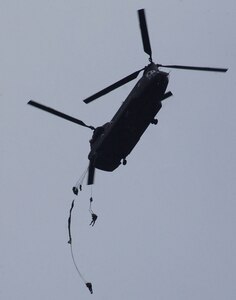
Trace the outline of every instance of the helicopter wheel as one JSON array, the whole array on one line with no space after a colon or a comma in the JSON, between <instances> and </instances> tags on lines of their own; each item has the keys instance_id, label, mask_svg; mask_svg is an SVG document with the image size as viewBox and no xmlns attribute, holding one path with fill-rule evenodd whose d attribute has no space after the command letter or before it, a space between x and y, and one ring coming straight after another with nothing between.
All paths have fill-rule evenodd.
<instances>
[{"instance_id":1,"label":"helicopter wheel","mask_svg":"<svg viewBox=\"0 0 236 300\"><path fill-rule=\"evenodd\" d=\"M158 123L158 119L153 119L151 122L151 124L157 125Z\"/></svg>"},{"instance_id":2,"label":"helicopter wheel","mask_svg":"<svg viewBox=\"0 0 236 300\"><path fill-rule=\"evenodd\" d=\"M126 165L127 164L127 160L125 159L123 159L122 162L123 165Z\"/></svg>"}]
</instances>

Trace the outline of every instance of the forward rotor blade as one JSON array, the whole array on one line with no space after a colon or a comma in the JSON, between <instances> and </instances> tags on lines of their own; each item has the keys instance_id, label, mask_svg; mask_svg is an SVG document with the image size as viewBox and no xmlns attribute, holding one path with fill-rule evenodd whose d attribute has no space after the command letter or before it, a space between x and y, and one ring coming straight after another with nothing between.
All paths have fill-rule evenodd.
<instances>
[{"instance_id":1,"label":"forward rotor blade","mask_svg":"<svg viewBox=\"0 0 236 300\"><path fill-rule=\"evenodd\" d=\"M90 162L88 172L88 179L87 183L88 185L92 185L94 183L95 169L95 168L92 162Z\"/></svg>"},{"instance_id":2,"label":"forward rotor blade","mask_svg":"<svg viewBox=\"0 0 236 300\"><path fill-rule=\"evenodd\" d=\"M127 76L113 84L102 90L89 97L84 100L83 101L87 104L100 97L125 84L129 82L130 81L134 80L143 69L144 71L144 68L141 69Z\"/></svg>"},{"instance_id":3,"label":"forward rotor blade","mask_svg":"<svg viewBox=\"0 0 236 300\"><path fill-rule=\"evenodd\" d=\"M152 52L149 37L147 26L145 14L145 10L144 9L140 9L139 11L138 9L138 14L140 27L141 31L143 46L145 53L149 54L150 58L151 61L152 59Z\"/></svg>"},{"instance_id":4,"label":"forward rotor blade","mask_svg":"<svg viewBox=\"0 0 236 300\"><path fill-rule=\"evenodd\" d=\"M89 128L93 130L96 129L92 126L89 126L84 123L84 122L80 120L65 114L56 110L39 103L32 100L31 100L27 103L30 105L45 111L67 120L73 122L82 126L85 127Z\"/></svg>"},{"instance_id":5,"label":"forward rotor blade","mask_svg":"<svg viewBox=\"0 0 236 300\"><path fill-rule=\"evenodd\" d=\"M226 68L220 68L204 67L189 66L177 65L158 65L158 67L164 67L177 69L194 70L199 71L203 71L220 72L227 72L228 69Z\"/></svg>"}]
</instances>

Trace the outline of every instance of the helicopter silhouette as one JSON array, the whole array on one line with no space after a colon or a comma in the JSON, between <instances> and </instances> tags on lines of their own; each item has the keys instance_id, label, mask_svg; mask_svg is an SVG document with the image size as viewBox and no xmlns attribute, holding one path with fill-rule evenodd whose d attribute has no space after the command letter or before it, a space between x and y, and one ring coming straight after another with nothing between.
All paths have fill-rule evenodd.
<instances>
[{"instance_id":1,"label":"helicopter silhouette","mask_svg":"<svg viewBox=\"0 0 236 300\"><path fill-rule=\"evenodd\" d=\"M140 139L142 135L150 124L157 124L158 120L155 117L162 106L162 101L173 95L170 91L166 92L169 80L169 74L159 69L162 68L169 68L200 71L225 72L229 69L223 68L201 67L194 66L174 65L164 65L154 63L152 59L152 51L149 37L144 9L139 9L138 14L139 22L141 33L144 52L149 55L149 64L100 91L85 99L84 102L87 104L104 95L137 78L140 72L143 71L143 74L111 120L103 125L95 128L86 124L82 121L39 103L32 100L29 101L28 104L62 118L93 130L93 135L90 141L91 150L88 156L89 161L87 185L94 184L95 169L98 169L111 172L117 168L121 163L126 164L126 159Z\"/></svg>"}]
</instances>

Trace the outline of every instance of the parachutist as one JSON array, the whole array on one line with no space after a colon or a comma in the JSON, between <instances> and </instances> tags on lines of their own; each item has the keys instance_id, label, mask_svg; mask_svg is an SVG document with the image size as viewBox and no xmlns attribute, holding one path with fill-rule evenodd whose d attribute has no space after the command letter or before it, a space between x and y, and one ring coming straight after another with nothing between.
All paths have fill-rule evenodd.
<instances>
[{"instance_id":1,"label":"parachutist","mask_svg":"<svg viewBox=\"0 0 236 300\"><path fill-rule=\"evenodd\" d=\"M93 294L92 283L88 282L87 281L86 285L89 290L91 294Z\"/></svg>"},{"instance_id":2,"label":"parachutist","mask_svg":"<svg viewBox=\"0 0 236 300\"><path fill-rule=\"evenodd\" d=\"M78 188L74 186L72 189L73 193L76 195L78 195ZM81 190L81 189L80 188L80 190Z\"/></svg>"},{"instance_id":3,"label":"parachutist","mask_svg":"<svg viewBox=\"0 0 236 300\"><path fill-rule=\"evenodd\" d=\"M94 198L90 197L90 204L89 211L91 214L92 220L90 224L88 225L94 226L95 223L98 217L93 211L91 207L92 201L93 203L93 199Z\"/></svg>"},{"instance_id":4,"label":"parachutist","mask_svg":"<svg viewBox=\"0 0 236 300\"><path fill-rule=\"evenodd\" d=\"M92 213L91 216L92 216L92 220L90 224L91 226L95 226L94 225L98 217L96 214Z\"/></svg>"}]
</instances>

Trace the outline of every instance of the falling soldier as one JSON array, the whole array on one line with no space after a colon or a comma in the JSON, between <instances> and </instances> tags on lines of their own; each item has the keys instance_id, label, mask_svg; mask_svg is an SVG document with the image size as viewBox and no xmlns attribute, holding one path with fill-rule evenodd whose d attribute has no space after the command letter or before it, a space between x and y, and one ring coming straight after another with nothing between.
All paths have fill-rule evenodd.
<instances>
[{"instance_id":1,"label":"falling soldier","mask_svg":"<svg viewBox=\"0 0 236 300\"><path fill-rule=\"evenodd\" d=\"M98 217L93 211L91 207L92 201L93 203L93 199L94 198L90 197L90 204L89 211L91 214L92 219L89 225L94 226L95 223Z\"/></svg>"}]
</instances>

